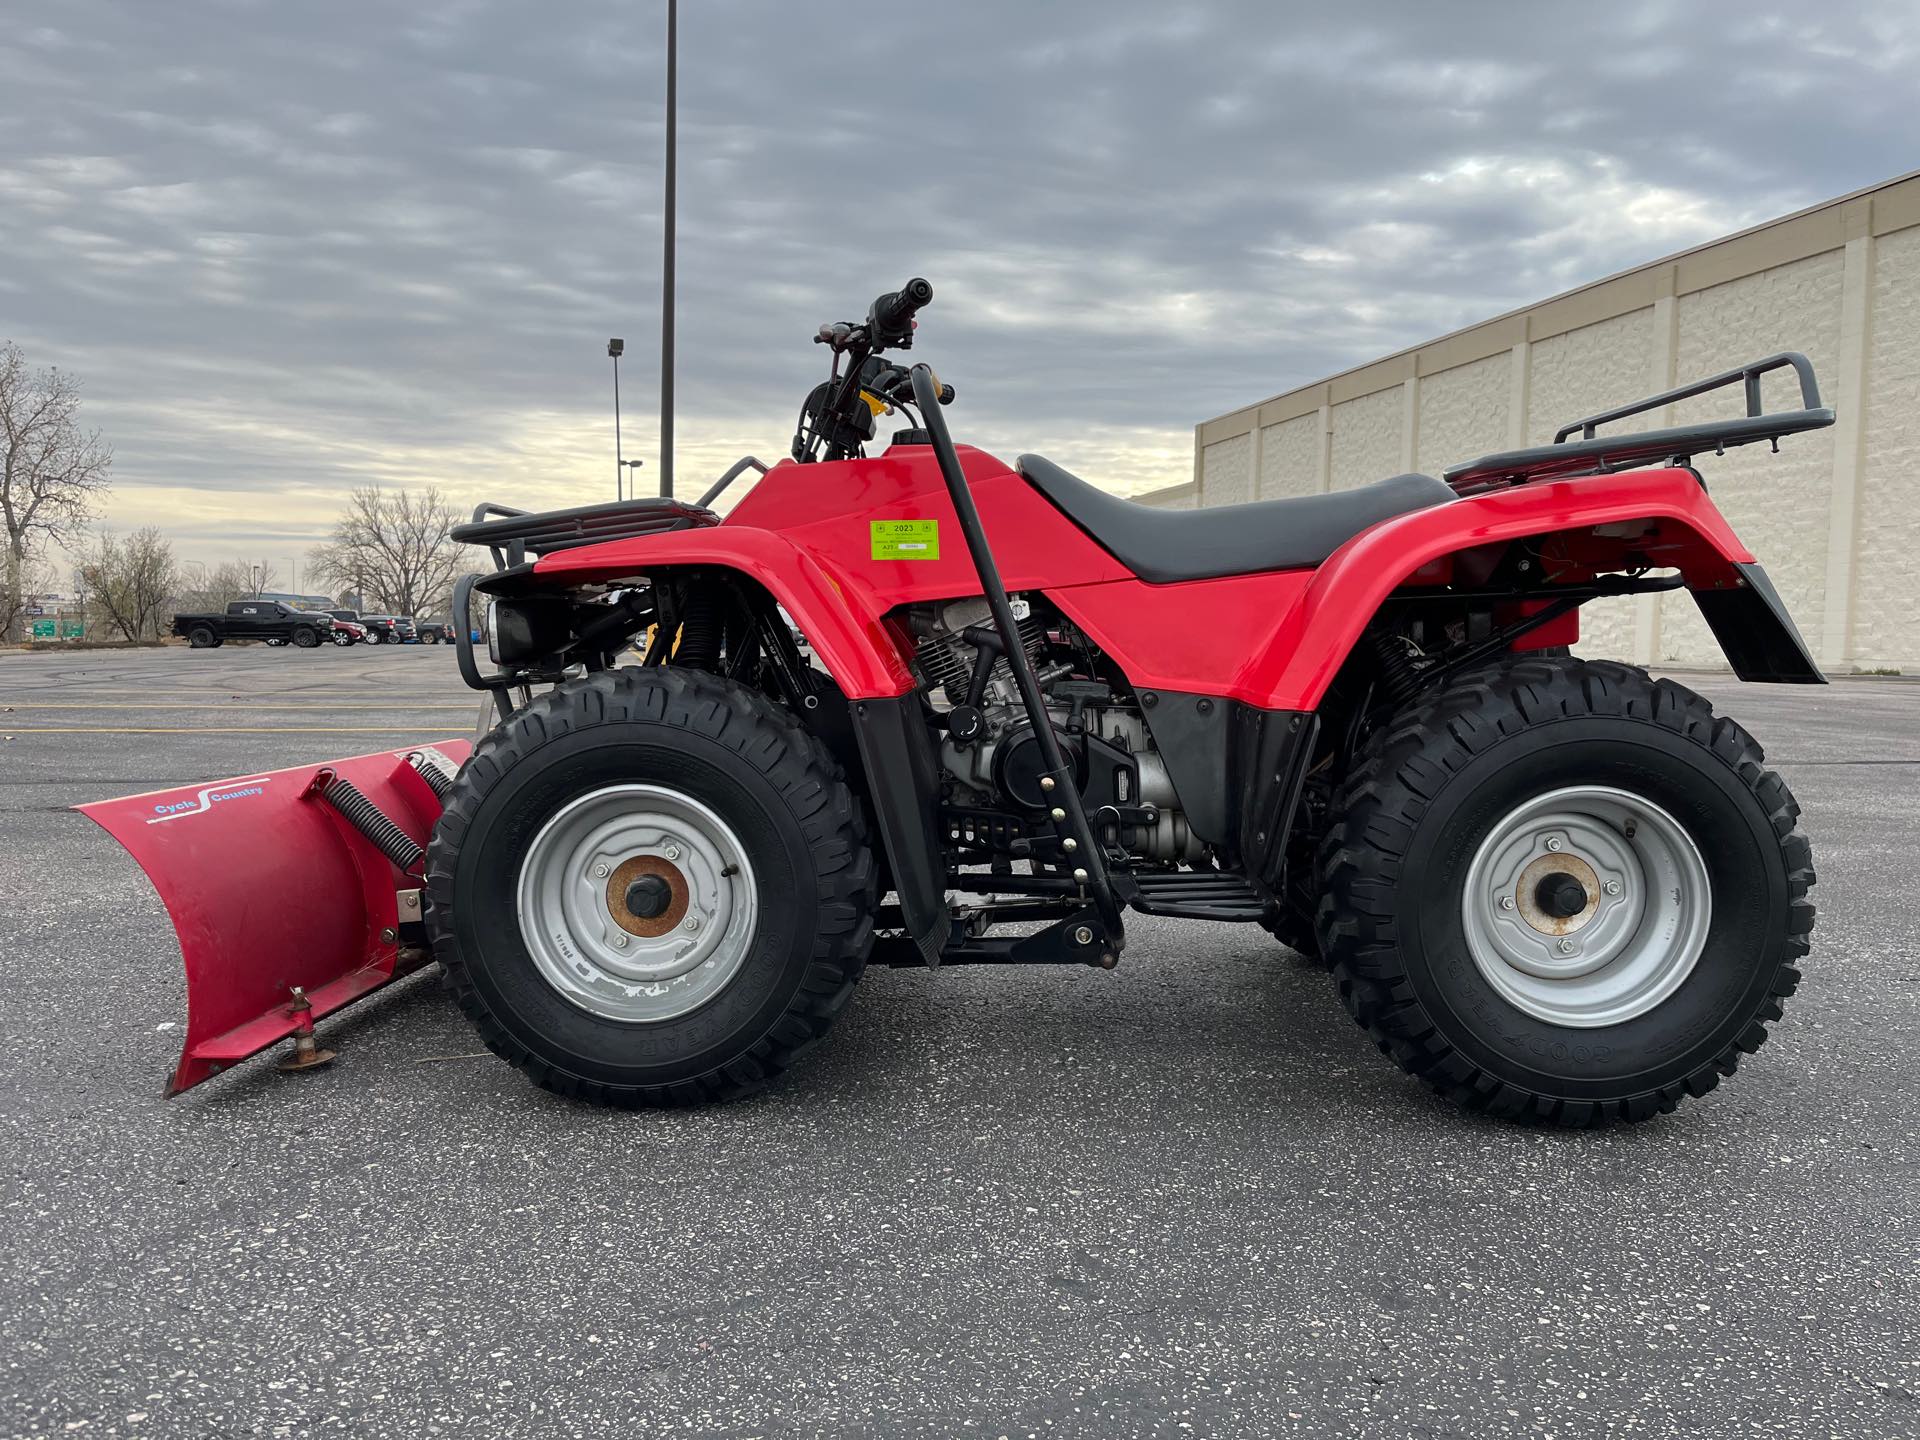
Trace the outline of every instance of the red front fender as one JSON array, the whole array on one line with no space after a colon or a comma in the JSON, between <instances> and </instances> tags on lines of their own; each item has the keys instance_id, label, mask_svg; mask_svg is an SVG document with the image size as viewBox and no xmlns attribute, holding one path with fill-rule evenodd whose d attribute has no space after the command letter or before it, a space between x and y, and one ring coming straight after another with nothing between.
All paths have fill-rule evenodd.
<instances>
[{"instance_id":1,"label":"red front fender","mask_svg":"<svg viewBox=\"0 0 1920 1440\"><path fill-rule=\"evenodd\" d=\"M669 567L712 566L736 570L764 587L802 630L810 646L849 700L900 696L913 688L914 680L880 617L861 604L858 587L843 584L831 568L778 533L746 526L728 525L618 540L554 553L536 563L535 574L563 586L629 579Z\"/></svg>"}]
</instances>

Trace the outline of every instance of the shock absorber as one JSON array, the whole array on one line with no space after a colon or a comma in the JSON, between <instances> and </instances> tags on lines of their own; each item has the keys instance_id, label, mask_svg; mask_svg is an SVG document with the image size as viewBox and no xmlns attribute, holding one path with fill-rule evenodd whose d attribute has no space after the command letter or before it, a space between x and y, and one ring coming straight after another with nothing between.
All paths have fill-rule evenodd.
<instances>
[{"instance_id":1,"label":"shock absorber","mask_svg":"<svg viewBox=\"0 0 1920 1440\"><path fill-rule=\"evenodd\" d=\"M1377 628L1369 628L1368 638L1377 666L1377 689L1382 698L1396 708L1405 706L1417 695L1421 687L1419 673L1402 636Z\"/></svg>"},{"instance_id":2,"label":"shock absorber","mask_svg":"<svg viewBox=\"0 0 1920 1440\"><path fill-rule=\"evenodd\" d=\"M712 586L695 584L686 594L681 614L682 626L678 648L672 653L675 663L684 667L711 671L718 666L724 631L724 616Z\"/></svg>"}]
</instances>

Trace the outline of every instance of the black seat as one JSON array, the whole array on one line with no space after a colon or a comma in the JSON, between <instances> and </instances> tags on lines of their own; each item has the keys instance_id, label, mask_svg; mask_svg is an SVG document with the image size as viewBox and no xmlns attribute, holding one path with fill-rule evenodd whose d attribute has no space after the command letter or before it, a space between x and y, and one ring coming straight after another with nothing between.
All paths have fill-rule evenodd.
<instances>
[{"instance_id":1,"label":"black seat","mask_svg":"<svg viewBox=\"0 0 1920 1440\"><path fill-rule=\"evenodd\" d=\"M1456 494L1445 482L1423 474L1403 474L1353 490L1186 511L1143 506L1101 490L1040 456L1022 455L1016 469L1088 535L1145 581L1167 583L1273 570L1316 567L1353 535L1383 520L1450 501Z\"/></svg>"}]
</instances>

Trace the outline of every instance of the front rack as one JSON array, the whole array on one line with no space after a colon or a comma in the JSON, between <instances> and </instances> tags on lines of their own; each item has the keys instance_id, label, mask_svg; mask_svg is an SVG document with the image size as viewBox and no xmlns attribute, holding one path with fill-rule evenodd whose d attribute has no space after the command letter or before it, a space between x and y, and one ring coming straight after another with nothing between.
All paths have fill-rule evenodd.
<instances>
[{"instance_id":1,"label":"front rack","mask_svg":"<svg viewBox=\"0 0 1920 1440\"><path fill-rule=\"evenodd\" d=\"M476 507L471 522L451 528L449 537L460 543L487 546L498 570L523 563L529 555L538 556L613 540L719 524L719 517L705 507L663 497L648 497L540 512L530 512L488 503Z\"/></svg>"},{"instance_id":2,"label":"front rack","mask_svg":"<svg viewBox=\"0 0 1920 1440\"><path fill-rule=\"evenodd\" d=\"M1833 425L1835 411L1822 405L1812 365L1802 353L1783 352L1712 377L1578 420L1560 428L1551 445L1491 454L1447 469L1443 477L1454 487L1611 472L1656 463L1686 464L1697 453L1723 450L1760 441L1777 442L1783 436ZM1598 427L1736 384L1744 386L1746 415L1693 425L1601 436ZM1802 402L1801 409L1768 413L1761 407L1760 376L1790 367L1798 378Z\"/></svg>"},{"instance_id":3,"label":"front rack","mask_svg":"<svg viewBox=\"0 0 1920 1440\"><path fill-rule=\"evenodd\" d=\"M458 663L464 681L473 688L491 693L503 719L512 712L507 692L518 688L526 698L529 675L515 670L482 672L476 652L478 633L472 616L472 593L484 581L505 579L505 572L530 569L528 559L610 541L719 525L721 519L710 507L737 477L749 470L767 474L768 466L751 455L740 458L692 504L669 497L647 497L537 512L486 502L476 507L469 522L452 527L448 535L456 542L486 547L493 562L494 575L464 574L456 583L451 601Z\"/></svg>"}]
</instances>

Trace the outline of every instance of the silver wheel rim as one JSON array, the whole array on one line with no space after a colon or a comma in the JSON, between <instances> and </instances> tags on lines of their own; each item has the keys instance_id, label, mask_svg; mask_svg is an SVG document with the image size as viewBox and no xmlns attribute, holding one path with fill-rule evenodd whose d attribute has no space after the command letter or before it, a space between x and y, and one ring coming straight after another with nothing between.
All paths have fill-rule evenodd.
<instances>
[{"instance_id":1,"label":"silver wheel rim","mask_svg":"<svg viewBox=\"0 0 1920 1440\"><path fill-rule=\"evenodd\" d=\"M752 946L757 922L757 890L746 850L731 827L707 806L680 792L652 785L624 784L598 789L563 806L536 834L523 860L517 889L517 912L523 939L542 978L571 1003L593 1014L625 1023L658 1023L686 1014L715 998L739 972ZM623 903L627 887L645 876L658 876L672 895L662 914L637 916Z\"/></svg>"},{"instance_id":2,"label":"silver wheel rim","mask_svg":"<svg viewBox=\"0 0 1920 1440\"><path fill-rule=\"evenodd\" d=\"M1683 827L1663 809L1630 792L1599 785L1558 789L1525 802L1498 821L1480 844L1469 867L1463 898L1463 919L1468 950L1483 977L1508 1002L1534 1019L1565 1027L1592 1028L1623 1023L1655 1009L1686 980L1703 951L1711 920L1711 883L1699 849ZM1568 888L1560 876L1571 876L1585 893L1579 912L1564 914L1572 900L1542 905L1552 887Z\"/></svg>"}]
</instances>

